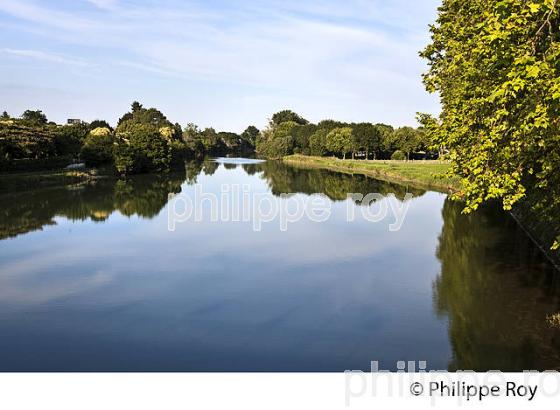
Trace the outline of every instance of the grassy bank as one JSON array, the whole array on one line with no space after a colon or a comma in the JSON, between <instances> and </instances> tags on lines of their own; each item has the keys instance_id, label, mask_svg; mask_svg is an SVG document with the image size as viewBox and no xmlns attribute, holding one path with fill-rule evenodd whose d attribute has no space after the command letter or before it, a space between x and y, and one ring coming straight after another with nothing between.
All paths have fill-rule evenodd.
<instances>
[{"instance_id":1,"label":"grassy bank","mask_svg":"<svg viewBox=\"0 0 560 410\"><path fill-rule=\"evenodd\" d=\"M0 174L0 193L24 190L56 187L59 186L72 185L93 180L100 177L93 171L87 170L82 171L74 170L59 170L55 171L42 171L22 173L16 173Z\"/></svg>"},{"instance_id":2,"label":"grassy bank","mask_svg":"<svg viewBox=\"0 0 560 410\"><path fill-rule=\"evenodd\" d=\"M302 167L322 168L340 172L363 174L387 181L404 183L424 188L434 189L443 192L447 192L457 190L459 186L459 178L448 178L443 176L449 169L449 164L439 161L411 161L407 162L401 161L377 160L372 161L356 160L342 160L334 158L320 157L314 157L299 155L293 155L283 158L284 162L291 165Z\"/></svg>"}]
</instances>

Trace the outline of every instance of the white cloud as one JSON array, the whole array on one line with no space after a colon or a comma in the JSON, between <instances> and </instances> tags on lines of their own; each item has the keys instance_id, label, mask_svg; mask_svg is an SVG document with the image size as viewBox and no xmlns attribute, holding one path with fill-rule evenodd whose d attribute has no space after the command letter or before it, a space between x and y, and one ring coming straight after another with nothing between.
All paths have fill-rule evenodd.
<instances>
[{"instance_id":1,"label":"white cloud","mask_svg":"<svg viewBox=\"0 0 560 410\"><path fill-rule=\"evenodd\" d=\"M34 55L37 60L52 61L91 60L99 66L114 67L113 73L108 69L103 75L109 80L125 67L127 78L166 78L177 83L174 92L187 94L183 100L201 98L191 94L192 84L203 92L205 86L222 87L222 101L265 101L267 110L292 106L313 119L331 116L346 120L371 120L412 124L416 111L432 111L436 107L435 100L424 92L420 77L425 68L417 53L428 40L427 25L435 15L436 0L406 1L354 0L342 3L328 0L302 1L258 0L251 2L212 3L170 0L162 3L143 2L127 3L125 7L112 0L86 0L97 7L106 10L101 19L97 9L66 9L42 2L0 0L0 10L22 21L21 29L36 37L38 28L44 27L41 44L50 42L72 48L72 53L46 56ZM172 98L171 93L152 96L159 101ZM137 88L120 92L125 95L136 93ZM115 76L114 84L125 87ZM260 106L253 109L258 113L264 107ZM12 49L21 49L15 44L10 44ZM251 108L244 106L244 113ZM372 119L371 113L379 113Z\"/></svg>"},{"instance_id":2,"label":"white cloud","mask_svg":"<svg viewBox=\"0 0 560 410\"><path fill-rule=\"evenodd\" d=\"M115 8L118 0L85 0L89 3L101 9L103 9L110 10Z\"/></svg>"},{"instance_id":3,"label":"white cloud","mask_svg":"<svg viewBox=\"0 0 560 410\"><path fill-rule=\"evenodd\" d=\"M54 63L84 67L91 65L82 60L64 56L54 53L49 53L37 50L14 49L8 48L0 48L0 54L3 54L20 57L27 58Z\"/></svg>"}]
</instances>

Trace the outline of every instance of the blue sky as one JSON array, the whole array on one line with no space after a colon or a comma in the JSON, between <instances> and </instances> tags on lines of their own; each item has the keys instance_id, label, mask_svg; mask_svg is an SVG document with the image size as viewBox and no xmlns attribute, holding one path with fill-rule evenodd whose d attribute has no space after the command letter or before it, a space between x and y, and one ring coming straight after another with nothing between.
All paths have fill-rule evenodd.
<instances>
[{"instance_id":1,"label":"blue sky","mask_svg":"<svg viewBox=\"0 0 560 410\"><path fill-rule=\"evenodd\" d=\"M249 1L227 0L0 0L0 108L15 116L27 109L42 109L52 121L63 122L68 118L105 119L113 123L126 111L133 100L161 109L172 121L184 125L189 122L222 130L242 131L250 123L262 128L274 112L289 107L312 121L331 118L347 121L385 122L396 126L413 124L416 111L438 113L438 97L425 93L420 77L427 67L417 54L429 40L427 27L435 18L438 0L255 0Z\"/></svg>"}]
</instances>

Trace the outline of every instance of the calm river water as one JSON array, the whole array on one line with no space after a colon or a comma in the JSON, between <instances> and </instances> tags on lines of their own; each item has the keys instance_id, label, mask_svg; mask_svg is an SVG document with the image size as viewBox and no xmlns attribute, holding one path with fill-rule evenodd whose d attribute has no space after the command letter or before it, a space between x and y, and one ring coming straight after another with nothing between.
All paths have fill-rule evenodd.
<instances>
[{"instance_id":1,"label":"calm river water","mask_svg":"<svg viewBox=\"0 0 560 410\"><path fill-rule=\"evenodd\" d=\"M381 369L395 370L399 361L426 361L428 369L515 370L560 368L559 337L545 322L546 316L559 310L558 277L510 217L493 208L467 216L443 194L370 179L363 176L294 168L274 162L226 161L189 164L185 173L162 176L142 176L125 181L103 180L81 186L8 192L0 194L0 371L324 371L369 370L371 361L378 361ZM215 194L220 205L233 197L232 183L252 198L256 194L275 205L326 197L331 216L321 224L304 217L281 231L278 219L262 224L262 230L254 231L254 220L212 222L206 200L202 219L178 223L173 232L168 229L168 212L184 199L194 199L197 190ZM370 209L392 202L409 208L400 230L393 232L388 228L394 221L391 215L376 224L363 218L347 221L349 209L359 216L367 206L346 199L347 193L379 193L385 197L369 205Z\"/></svg>"}]
</instances>

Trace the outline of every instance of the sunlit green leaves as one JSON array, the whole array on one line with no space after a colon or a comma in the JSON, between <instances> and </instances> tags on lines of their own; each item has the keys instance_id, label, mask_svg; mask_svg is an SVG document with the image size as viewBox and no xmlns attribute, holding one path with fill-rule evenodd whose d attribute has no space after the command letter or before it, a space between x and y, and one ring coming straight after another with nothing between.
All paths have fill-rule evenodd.
<instances>
[{"instance_id":1,"label":"sunlit green leaves","mask_svg":"<svg viewBox=\"0 0 560 410\"><path fill-rule=\"evenodd\" d=\"M453 170L463 178L462 190L456 195L466 201L466 211L472 211L488 200L499 199L507 210L524 198L557 215L560 208L560 98L560 17L557 0L505 0L499 1L443 0L436 24L431 27L432 43L420 54L429 61L430 68L423 78L428 91L439 93L443 109L436 130L433 126L429 133L434 144L444 147L453 163Z\"/></svg>"}]
</instances>

